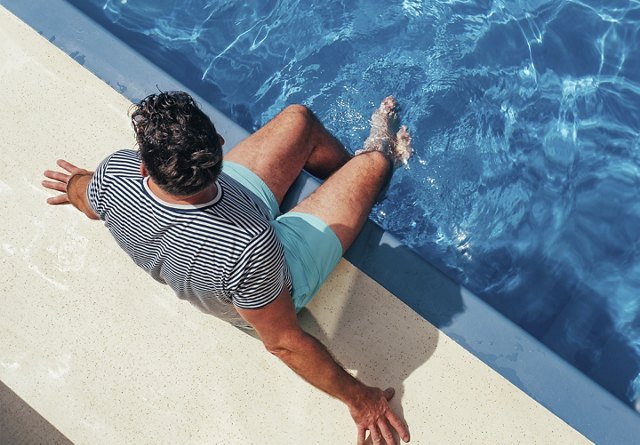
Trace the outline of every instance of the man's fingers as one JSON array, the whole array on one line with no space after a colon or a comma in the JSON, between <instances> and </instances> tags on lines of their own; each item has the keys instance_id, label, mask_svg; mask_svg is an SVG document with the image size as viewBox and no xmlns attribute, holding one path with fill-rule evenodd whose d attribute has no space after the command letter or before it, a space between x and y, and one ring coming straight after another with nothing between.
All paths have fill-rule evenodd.
<instances>
[{"instance_id":1,"label":"man's fingers","mask_svg":"<svg viewBox=\"0 0 640 445\"><path fill-rule=\"evenodd\" d=\"M66 184L62 182L56 181L52 181L44 180L43 182L42 180L42 185L46 188L62 192L66 192Z\"/></svg>"},{"instance_id":2,"label":"man's fingers","mask_svg":"<svg viewBox=\"0 0 640 445\"><path fill-rule=\"evenodd\" d=\"M50 198L47 199L47 203L51 205L54 205L69 204L69 202L67 194L62 194L57 196Z\"/></svg>"},{"instance_id":3,"label":"man's fingers","mask_svg":"<svg viewBox=\"0 0 640 445\"><path fill-rule=\"evenodd\" d=\"M410 434L407 426L393 411L389 410L386 415L387 419L391 425L398 433L403 442L410 442Z\"/></svg>"},{"instance_id":4,"label":"man's fingers","mask_svg":"<svg viewBox=\"0 0 640 445\"><path fill-rule=\"evenodd\" d=\"M62 182L67 183L70 177L70 175L63 173L55 171L49 170L44 171L44 176L50 179L51 179Z\"/></svg>"},{"instance_id":5,"label":"man's fingers","mask_svg":"<svg viewBox=\"0 0 640 445\"><path fill-rule=\"evenodd\" d=\"M358 427L358 434L357 445L365 445L366 433L366 429L364 428Z\"/></svg>"},{"instance_id":6,"label":"man's fingers","mask_svg":"<svg viewBox=\"0 0 640 445\"><path fill-rule=\"evenodd\" d=\"M379 388L367 387L368 393L371 397L368 404L361 411L353 410L352 415L358 426L358 445L364 445L367 429L371 440L375 445L384 443L388 445L398 445L397 433L404 442L408 442L410 439L408 429L404 423L390 408L388 402L395 394L394 388L388 388L383 391ZM367 424L367 428L362 426Z\"/></svg>"},{"instance_id":7,"label":"man's fingers","mask_svg":"<svg viewBox=\"0 0 640 445\"><path fill-rule=\"evenodd\" d=\"M76 166L63 159L59 159L56 164L67 171L72 174L76 173L80 169Z\"/></svg>"},{"instance_id":8,"label":"man's fingers","mask_svg":"<svg viewBox=\"0 0 640 445\"><path fill-rule=\"evenodd\" d=\"M388 445L397 445L397 442L394 436L387 423L387 420L383 418L378 421L378 427L387 444Z\"/></svg>"},{"instance_id":9,"label":"man's fingers","mask_svg":"<svg viewBox=\"0 0 640 445\"><path fill-rule=\"evenodd\" d=\"M382 442L382 437L376 425L374 423L369 429L371 438L373 443L376 444L381 444Z\"/></svg>"}]
</instances>

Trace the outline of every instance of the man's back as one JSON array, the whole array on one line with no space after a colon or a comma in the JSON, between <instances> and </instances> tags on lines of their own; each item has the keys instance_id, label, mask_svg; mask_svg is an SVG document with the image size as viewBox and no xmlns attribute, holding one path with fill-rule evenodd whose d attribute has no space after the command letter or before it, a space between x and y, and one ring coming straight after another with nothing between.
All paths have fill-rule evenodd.
<instances>
[{"instance_id":1,"label":"man's back","mask_svg":"<svg viewBox=\"0 0 640 445\"><path fill-rule=\"evenodd\" d=\"M169 284L179 297L187 300L201 309L237 325L247 326L232 305L247 309L264 306L277 297L284 283L291 289L291 279L285 263L282 247L270 223L270 214L238 186L235 181L223 173L216 182L217 193L209 202L195 205L167 203L155 195L140 172L140 161L137 152L132 150L120 150L107 158L96 171L87 191L88 198L94 210L103 220L118 243L136 263L158 281Z\"/></svg>"}]
</instances>

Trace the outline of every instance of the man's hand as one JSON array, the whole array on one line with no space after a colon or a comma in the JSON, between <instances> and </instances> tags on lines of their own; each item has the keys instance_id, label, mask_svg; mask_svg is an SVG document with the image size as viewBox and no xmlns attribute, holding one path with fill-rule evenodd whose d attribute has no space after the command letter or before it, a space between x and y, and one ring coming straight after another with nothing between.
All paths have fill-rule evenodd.
<instances>
[{"instance_id":1,"label":"man's hand","mask_svg":"<svg viewBox=\"0 0 640 445\"><path fill-rule=\"evenodd\" d=\"M410 438L408 429L404 422L392 411L387 402L394 396L395 392L393 388L389 388L384 391L378 388L370 387L365 387L364 396L349 406L350 412L358 428L358 445L364 445L366 436L366 431L369 430L371 438L374 444L380 444L384 442L388 445L393 445L397 444L392 431L395 430L404 442L409 442Z\"/></svg>"},{"instance_id":2,"label":"man's hand","mask_svg":"<svg viewBox=\"0 0 640 445\"><path fill-rule=\"evenodd\" d=\"M72 204L91 219L100 219L91 208L86 197L86 192L88 184L92 176L93 172L80 168L64 160L58 160L57 165L69 173L50 170L46 170L43 175L50 179L42 181L42 185L46 188L60 192L62 192L58 195L47 199L47 204L54 205Z\"/></svg>"}]
</instances>

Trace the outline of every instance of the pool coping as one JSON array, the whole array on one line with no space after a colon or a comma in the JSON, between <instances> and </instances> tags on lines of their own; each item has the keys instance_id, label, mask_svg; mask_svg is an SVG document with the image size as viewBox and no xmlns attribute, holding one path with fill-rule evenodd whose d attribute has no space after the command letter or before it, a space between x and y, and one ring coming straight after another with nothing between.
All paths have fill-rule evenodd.
<instances>
[{"instance_id":1,"label":"pool coping","mask_svg":"<svg viewBox=\"0 0 640 445\"><path fill-rule=\"evenodd\" d=\"M598 443L633 443L640 432L640 424L636 413L552 352L539 342L467 290L458 285L370 221L344 257L489 366L588 438ZM156 79L152 88L191 90L151 63L66 1L26 2L18 0L0 0L1 4L88 69L131 100L136 100L149 94L149 79ZM231 147L248 133L199 97L203 108L213 119ZM289 205L301 199L317 187L318 181L305 173L296 183L285 204ZM106 55L103 48L110 48L110 53Z\"/></svg>"}]
</instances>

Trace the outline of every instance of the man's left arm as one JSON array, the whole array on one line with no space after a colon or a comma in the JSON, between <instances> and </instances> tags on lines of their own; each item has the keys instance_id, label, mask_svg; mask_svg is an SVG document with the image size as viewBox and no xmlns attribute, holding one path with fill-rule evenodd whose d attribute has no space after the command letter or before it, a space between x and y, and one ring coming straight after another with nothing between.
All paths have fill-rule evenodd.
<instances>
[{"instance_id":1,"label":"man's left arm","mask_svg":"<svg viewBox=\"0 0 640 445\"><path fill-rule=\"evenodd\" d=\"M68 173L58 171L48 170L44 171L44 176L50 179L42 181L42 185L46 188L60 192L58 195L47 199L47 203L51 205L56 205L71 204L91 219L98 220L99 216L95 213L88 201L87 196L87 189L94 173L78 167L64 160L58 160L56 164Z\"/></svg>"}]
</instances>

